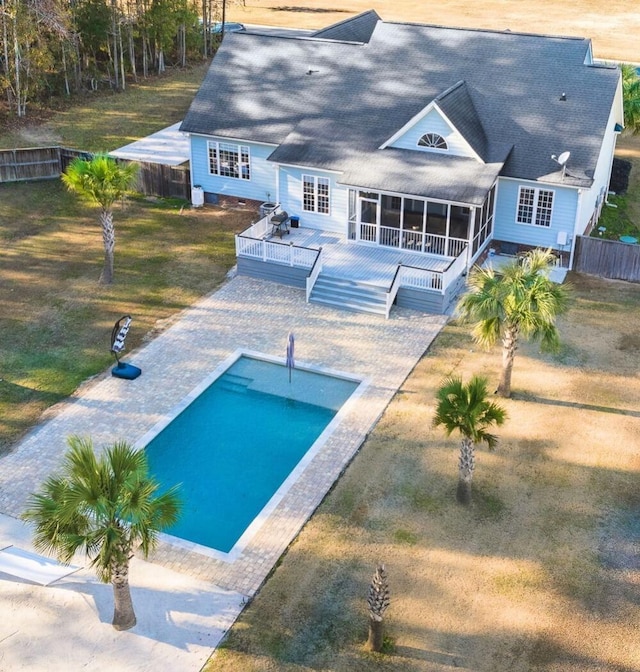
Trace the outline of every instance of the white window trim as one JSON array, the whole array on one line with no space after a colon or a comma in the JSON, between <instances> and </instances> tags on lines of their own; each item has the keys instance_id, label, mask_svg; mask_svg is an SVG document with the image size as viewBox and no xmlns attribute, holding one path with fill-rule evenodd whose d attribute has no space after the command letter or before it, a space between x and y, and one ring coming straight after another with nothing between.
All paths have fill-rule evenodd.
<instances>
[{"instance_id":1,"label":"white window trim","mask_svg":"<svg viewBox=\"0 0 640 672\"><path fill-rule=\"evenodd\" d=\"M250 146L234 142L212 141L207 141L207 162L208 174L225 179L232 179L247 182L251 181L252 176L251 161L251 155ZM239 174L236 176L221 174L220 153L220 145L235 146L238 158ZM211 160L210 153L212 148L215 148L217 173L211 170ZM242 167L246 165L249 169L249 177L244 177ZM242 161L243 148L247 151L245 153L248 157L248 161Z\"/></svg>"},{"instance_id":2,"label":"white window trim","mask_svg":"<svg viewBox=\"0 0 640 672\"><path fill-rule=\"evenodd\" d=\"M553 215L556 198L556 191L552 189L529 186L524 185L520 185L518 189L518 194L516 208L515 223L522 226L532 226L544 229L550 229L553 221ZM523 188L534 192L534 198L532 208L531 222L518 221L518 220ZM552 194L551 200L552 199L549 217L549 224L538 224L538 209L540 193L542 191L547 192Z\"/></svg>"},{"instance_id":3,"label":"white window trim","mask_svg":"<svg viewBox=\"0 0 640 672\"><path fill-rule=\"evenodd\" d=\"M302 174L301 179L301 187L302 191L301 198L303 212L312 212L324 216L330 216L331 212L331 183L329 177L312 175L310 174ZM318 187L319 185L319 180L326 180L327 186L327 212L323 212L318 209L319 195ZM305 208L305 192L304 190L305 182L313 182L313 209L309 209Z\"/></svg>"}]
</instances>

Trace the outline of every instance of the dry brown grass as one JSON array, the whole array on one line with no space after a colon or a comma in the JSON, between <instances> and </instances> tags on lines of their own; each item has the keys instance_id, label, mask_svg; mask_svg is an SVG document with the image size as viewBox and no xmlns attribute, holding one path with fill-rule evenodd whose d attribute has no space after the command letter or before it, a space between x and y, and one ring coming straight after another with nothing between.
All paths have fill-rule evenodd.
<instances>
[{"instance_id":1,"label":"dry brown grass","mask_svg":"<svg viewBox=\"0 0 640 672\"><path fill-rule=\"evenodd\" d=\"M576 305L560 325L564 346L557 356L542 356L535 347L524 343L515 362L513 399L505 401L509 416L496 452L479 451L473 505L469 511L455 503L457 444L430 427L436 389L446 374L484 374L496 382L500 364L499 351L480 352L459 325L448 326L408 379L361 451L231 632L225 646L211 661L206 672L246 672L327 670L344 672L362 670L437 671L458 668L477 671L630 672L640 669L640 623L639 495L640 383L636 370L640 348L640 286L574 275ZM394 651L387 656L366 654L366 590L377 561L385 561L393 593L387 628Z\"/></svg>"},{"instance_id":2,"label":"dry brown grass","mask_svg":"<svg viewBox=\"0 0 640 672\"><path fill-rule=\"evenodd\" d=\"M427 3L416 0L402 0L391 3L373 2L369 0L351 0L348 4L329 0L321 4L315 0L298 0L294 3L275 3L270 0L249 0L245 5L227 6L230 19L249 23L286 26L297 28L320 28L372 8L385 20L415 22L460 27L483 28L587 37L593 38L595 58L606 58L640 63L640 51L637 38L640 33L640 13L636 4L631 0L572 0L561 2L557 0L538 0L534 3L520 0L483 0L479 2L464 0L445 0Z\"/></svg>"}]
</instances>

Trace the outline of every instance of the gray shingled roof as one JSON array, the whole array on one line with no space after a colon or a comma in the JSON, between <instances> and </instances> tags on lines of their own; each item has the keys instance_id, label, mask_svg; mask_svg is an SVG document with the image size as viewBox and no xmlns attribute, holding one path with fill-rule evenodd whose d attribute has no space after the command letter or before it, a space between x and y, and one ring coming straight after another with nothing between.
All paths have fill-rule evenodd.
<instances>
[{"instance_id":1,"label":"gray shingled roof","mask_svg":"<svg viewBox=\"0 0 640 672\"><path fill-rule=\"evenodd\" d=\"M380 18L378 14L372 9L355 16L317 31L312 36L327 39L365 43L369 42L372 34Z\"/></svg>"},{"instance_id":2,"label":"gray shingled roof","mask_svg":"<svg viewBox=\"0 0 640 672\"><path fill-rule=\"evenodd\" d=\"M457 201L470 191L462 183L466 178L484 181L482 163L477 176L461 162L425 152L398 152L377 149L434 99L479 155L495 170L506 159L500 174L509 177L560 182L561 174L550 155L571 151L564 185L590 186L619 77L618 69L583 65L591 44L584 39L377 22L368 44L312 38L274 37L236 33L227 35L181 127L183 131L270 143L276 146L270 158L277 162L346 172L343 181L371 188L391 189L402 155L416 173L420 164L429 176L435 162L462 172L457 176L440 178L442 193L461 183Z\"/></svg>"}]
</instances>

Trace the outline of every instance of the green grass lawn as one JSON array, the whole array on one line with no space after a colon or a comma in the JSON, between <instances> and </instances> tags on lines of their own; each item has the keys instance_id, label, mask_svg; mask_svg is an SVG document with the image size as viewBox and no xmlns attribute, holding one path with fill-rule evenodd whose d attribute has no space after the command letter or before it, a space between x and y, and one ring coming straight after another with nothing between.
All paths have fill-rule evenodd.
<instances>
[{"instance_id":1,"label":"green grass lawn","mask_svg":"<svg viewBox=\"0 0 640 672\"><path fill-rule=\"evenodd\" d=\"M129 85L125 92L115 93L101 92L74 99L68 108L51 114L50 118L42 123L36 123L29 117L22 123L16 124L0 133L0 149L8 149L38 146L59 145L89 151L110 151L152 133L181 120L199 87L209 65L208 61L183 69L172 69L162 76L157 76Z\"/></svg>"},{"instance_id":2,"label":"green grass lawn","mask_svg":"<svg viewBox=\"0 0 640 672\"><path fill-rule=\"evenodd\" d=\"M130 312L134 319L127 341L128 350L140 345L145 335L163 326L163 322L217 286L235 261L234 234L246 227L254 215L252 211L227 211L211 208L193 210L185 203L174 204L136 198L116 208L114 218L116 230L115 282L111 287L97 283L103 263L103 248L97 209L81 203L64 189L60 180L0 186L0 244L4 253L0 271L0 452L36 421L45 408L71 394L82 381L104 370L113 359L109 351L111 327L119 317Z\"/></svg>"}]
</instances>

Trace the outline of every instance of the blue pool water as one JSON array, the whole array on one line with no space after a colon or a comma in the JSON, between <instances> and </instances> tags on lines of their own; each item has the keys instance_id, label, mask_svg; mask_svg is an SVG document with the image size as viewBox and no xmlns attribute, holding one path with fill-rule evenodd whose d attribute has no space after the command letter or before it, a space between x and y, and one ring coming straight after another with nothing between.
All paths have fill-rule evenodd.
<instances>
[{"instance_id":1,"label":"blue pool water","mask_svg":"<svg viewBox=\"0 0 640 672\"><path fill-rule=\"evenodd\" d=\"M180 483L183 508L180 521L166 532L177 537L228 553L321 434L360 382L299 369L293 369L291 384L285 366L243 355L196 398L146 445L146 449L151 473L165 488Z\"/></svg>"}]
</instances>

